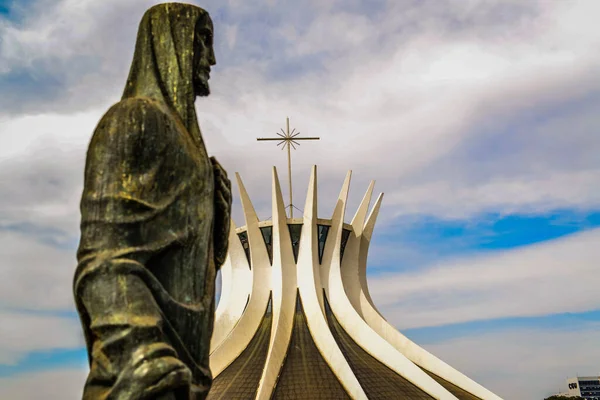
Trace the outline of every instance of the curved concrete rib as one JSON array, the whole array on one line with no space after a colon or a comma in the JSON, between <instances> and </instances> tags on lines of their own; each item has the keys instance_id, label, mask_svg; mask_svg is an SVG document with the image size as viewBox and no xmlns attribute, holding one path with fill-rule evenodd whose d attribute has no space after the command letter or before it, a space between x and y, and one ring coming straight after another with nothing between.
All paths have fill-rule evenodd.
<instances>
[{"instance_id":1,"label":"curved concrete rib","mask_svg":"<svg viewBox=\"0 0 600 400\"><path fill-rule=\"evenodd\" d=\"M231 332L212 353L210 357L210 368L214 378L216 377L239 356L249 343L259 327L269 300L271 289L271 267L268 253L258 223L258 218L247 192L239 175L236 173L242 206L246 222L248 239L251 251L250 256L253 276L252 283L252 289L248 303L243 314Z\"/></svg>"},{"instance_id":2,"label":"curved concrete rib","mask_svg":"<svg viewBox=\"0 0 600 400\"><path fill-rule=\"evenodd\" d=\"M221 276L222 288L219 303L215 312L215 321L213 333L211 340L211 352L219 346L236 324L243 313L250 295L252 284L252 274L242 245L235 231L235 223L231 220L230 227L228 255L221 269Z\"/></svg>"},{"instance_id":3,"label":"curved concrete rib","mask_svg":"<svg viewBox=\"0 0 600 400\"><path fill-rule=\"evenodd\" d=\"M381 201L380 195L359 237L354 236L352 243L348 242L345 252L352 246L352 251L359 251L358 256L344 257L342 268L349 271L358 270L358 281L356 275L348 274L344 283L348 291L355 290L356 286L361 286L359 294L353 293L354 297L358 299L358 309L367 324L379 335L410 360L421 367L472 394L484 400L502 400L501 398L425 350L404 336L389 323L374 306L369 293L366 281L366 264L369 246Z\"/></svg>"},{"instance_id":4,"label":"curved concrete rib","mask_svg":"<svg viewBox=\"0 0 600 400\"><path fill-rule=\"evenodd\" d=\"M360 283L359 270L357 262L347 262L358 258L359 254L359 248L360 238L362 234L375 182L372 180L362 200L356 213L351 222L352 230L349 236L345 251L345 256L342 261L341 268L342 279L346 295L357 312L362 317L362 310L360 304L362 293L362 287Z\"/></svg>"},{"instance_id":5,"label":"curved concrete rib","mask_svg":"<svg viewBox=\"0 0 600 400\"><path fill-rule=\"evenodd\" d=\"M272 290L272 306L273 318L269 348L256 396L256 400L269 400L272 394L282 366L286 356L292 333L295 313L297 288L296 275L296 268L283 200L279 181L275 167L273 167L272 202L273 239Z\"/></svg>"},{"instance_id":6,"label":"curved concrete rib","mask_svg":"<svg viewBox=\"0 0 600 400\"><path fill-rule=\"evenodd\" d=\"M316 166L313 166L304 210L303 225L301 234L297 268L298 286L309 330L317 348L346 391L352 399L367 399L366 395L337 344L330 330L325 316L321 282L319 270L317 227L317 195Z\"/></svg>"},{"instance_id":7,"label":"curved concrete rib","mask_svg":"<svg viewBox=\"0 0 600 400\"><path fill-rule=\"evenodd\" d=\"M373 301L369 291L366 277L367 261L369 248L372 235L382 202L383 196L382 192L378 197L366 221L360 231L360 235L356 235L352 237L352 241L353 257L345 259L342 265L342 269L350 271L357 271L358 280L354 282L353 287L358 287L358 306L364 319L365 310L370 310L374 311L379 315L381 319L386 320L383 316L377 309Z\"/></svg>"},{"instance_id":8,"label":"curved concrete rib","mask_svg":"<svg viewBox=\"0 0 600 400\"><path fill-rule=\"evenodd\" d=\"M442 400L457 400L454 396L414 364L374 331L361 317L356 311L346 295L342 280L340 264L340 252L344 216L351 175L349 171L345 180L335 208L322 259L323 277L324 286L332 311L342 327L357 344L372 356L434 398ZM347 243L345 251L349 250Z\"/></svg>"}]
</instances>

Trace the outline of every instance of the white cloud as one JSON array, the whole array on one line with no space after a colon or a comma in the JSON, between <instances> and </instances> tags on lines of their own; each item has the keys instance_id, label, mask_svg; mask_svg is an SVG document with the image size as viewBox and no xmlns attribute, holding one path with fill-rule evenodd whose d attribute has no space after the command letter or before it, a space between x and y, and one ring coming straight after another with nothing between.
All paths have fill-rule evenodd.
<instances>
[{"instance_id":1,"label":"white cloud","mask_svg":"<svg viewBox=\"0 0 600 400\"><path fill-rule=\"evenodd\" d=\"M493 154L495 143L502 140L507 123L522 118L523 113L544 112L546 107L554 107L596 90L594 75L599 65L597 56L589 50L597 45L600 36L595 34L579 38L570 30L562 31L552 19L563 11L559 8L546 7L542 15L517 25L519 36L505 27L510 33L490 41L488 36L477 37L483 28L454 36L447 32L419 32L409 36L389 34L384 41L395 43L387 53L375 53L378 46L365 43L363 47L340 46L334 56L325 59L325 71L317 69L295 81L272 83L258 76L252 78L247 86L242 79L224 90L220 95L252 99L252 103L235 107L239 117L212 121L217 129L249 146L256 136L265 131L276 131L281 125L280 121L268 122L264 116L283 115L290 109L296 110L292 122L300 131L321 136L323 141L309 151L303 147L294 156L297 170L315 162L323 167L319 170L332 180L352 168L378 179L384 191L423 208L409 211L443 213L449 208L463 208L468 215L502 206L507 201L527 210L560 206L597 207L599 203L594 178L598 163L589 159L576 173L586 174L589 178L571 181L568 190L564 186L563 167L588 149L598 149L600 143L590 128L579 135L581 118L586 118L597 128L599 120L579 115L570 118L570 128L554 132L552 143L568 143L577 151L567 154L555 153L550 165L538 149L548 143L548 135L541 135L530 123L519 131L529 152L520 152L518 158L496 158L476 183L461 178L478 169L479 160L470 155L452 158L453 168L433 168L475 140L486 142L481 129L496 127L499 132L487 138ZM501 181L509 168L512 172L510 178L527 184L527 196L516 197L509 193L492 190L495 201L478 202L478 193L487 189L490 181ZM335 35L317 35L309 28L304 36L296 32L295 42L318 49L320 45L332 50L338 42ZM383 21L375 21L367 28L355 27L375 35L380 32L379 27L402 13L389 13ZM447 196L447 208L437 207L440 193L466 192L461 198ZM318 16L313 24L324 26L320 19L335 21L346 18L344 13ZM219 110L209 98L205 114L219 116ZM442 190L424 191L439 181L447 183ZM286 51L295 57L299 46L290 46ZM584 4L575 10L581 15L589 12ZM539 170L539 160L545 161L546 172ZM424 194L412 197L412 188ZM577 40L578 46L570 46L570 40ZM223 71L227 80L233 72ZM406 204L391 202L394 207ZM254 144L260 155L264 151Z\"/></svg>"},{"instance_id":2,"label":"white cloud","mask_svg":"<svg viewBox=\"0 0 600 400\"><path fill-rule=\"evenodd\" d=\"M600 333L600 325L580 322L576 325L557 330L547 329L512 328L462 337L424 346L429 351L505 399L520 400L542 399L556 393L567 391L566 382L567 377L593 375L598 373L598 360L600 356L600 350L596 344Z\"/></svg>"},{"instance_id":3,"label":"white cloud","mask_svg":"<svg viewBox=\"0 0 600 400\"><path fill-rule=\"evenodd\" d=\"M69 115L46 114L31 116L23 116L12 119L7 118L0 126L0 185L2 189L0 199L0 222L27 222L43 227L62 230L71 235L77 234L79 219L79 201L82 188L86 149L94 129L105 110L97 110Z\"/></svg>"},{"instance_id":4,"label":"white cloud","mask_svg":"<svg viewBox=\"0 0 600 400\"><path fill-rule=\"evenodd\" d=\"M61 316L56 312L75 311L72 289L72 281L76 263L74 251L59 250L55 247L42 243L33 236L9 231L0 231L0 293L0 364L13 364L17 362L29 352L79 348L84 346L81 327L77 318Z\"/></svg>"},{"instance_id":5,"label":"white cloud","mask_svg":"<svg viewBox=\"0 0 600 400\"><path fill-rule=\"evenodd\" d=\"M30 373L6 378L0 378L0 398L8 399L31 400L36 400L42 397L48 400L71 400L80 399L82 394L85 381L88 373L87 369L82 368L80 369L63 369Z\"/></svg>"},{"instance_id":6,"label":"white cloud","mask_svg":"<svg viewBox=\"0 0 600 400\"><path fill-rule=\"evenodd\" d=\"M504 214L521 213L542 213L557 209L594 209L600 206L600 191L598 187L600 173L599 169L548 173L508 178L499 176L478 184L460 184L441 179L422 184L408 185L394 193L385 196L386 206L392 215L429 214L452 219L469 218L481 212L492 211Z\"/></svg>"},{"instance_id":7,"label":"white cloud","mask_svg":"<svg viewBox=\"0 0 600 400\"><path fill-rule=\"evenodd\" d=\"M230 172L239 170L262 218L270 215L270 164L285 165L284 153L255 142L255 137L278 131L287 112L293 109L292 126L306 134L322 136L321 143L306 143L294 155L296 205L303 206L309 164L319 163L320 212L327 217L347 169L355 169L350 215L371 178L378 178L378 189L387 191L380 224L399 213L427 213L447 217L469 217L485 211L532 212L563 207L593 208L600 205L597 156L600 142L594 134L599 124L595 107L582 114L569 112L522 134L527 138L511 143L527 150L517 160L506 153L495 157L493 144L507 135L482 138L476 134L479 122L501 115L506 120L523 105L547 101L568 101L596 87L586 74L599 64L595 47L600 37L589 25L594 3L580 2L568 9L556 4L524 10L526 17L486 24L496 2L487 7L449 3L444 7L411 8L404 13L387 12L380 22L332 8L314 19L315 30L298 30L296 41L310 45L321 35L323 50L338 49L337 57L326 59L324 68L283 82L265 77L264 61L229 67L214 75L214 96L198 101L200 120L209 149L219 157ZM0 216L4 224L29 223L37 227L58 229L76 238L85 149L94 127L109 103L100 96L94 109L61 116L51 112L3 119L0 129L0 158L2 189ZM131 28L129 46L104 48L93 40L98 32L109 34L124 33L122 25L135 26L143 9L151 3L137 2L127 7L101 12L98 3L84 2L75 7L65 0L44 13L32 16L21 25L3 25L11 32L1 55L12 67L27 64L28 57L60 56L66 59L81 49L88 38L94 52L111 54L104 67L126 69L135 30ZM487 151L493 163L482 166L483 173L472 177L481 162L457 151L475 139L491 144ZM48 50L64 39L65 25L55 26L53 21L71 21L82 37L56 54ZM337 32L354 28L356 37L346 45L324 30L331 19ZM566 157L558 150L539 151L549 141L570 149ZM366 46L374 36L384 35L392 45ZM309 50L289 47L292 57ZM460 19L461 24L448 24L449 17ZM115 15L128 24L114 24ZM31 271L45 269L43 261ZM280 179L285 180L285 168L280 168ZM586 160L577 166L570 159ZM235 218L241 224L238 204ZM396 29L409 25L408 33ZM507 35L496 35L504 26ZM86 96L95 97L92 86ZM491 108L481 110L482 102Z\"/></svg>"},{"instance_id":8,"label":"white cloud","mask_svg":"<svg viewBox=\"0 0 600 400\"><path fill-rule=\"evenodd\" d=\"M0 311L0 364L14 364L18 362L29 352L54 350L77 349L85 346L79 321L73 318L40 315Z\"/></svg>"},{"instance_id":9,"label":"white cloud","mask_svg":"<svg viewBox=\"0 0 600 400\"><path fill-rule=\"evenodd\" d=\"M390 274L369 279L369 288L383 315L402 329L417 327L442 325L470 321L510 317L537 316L557 313L590 311L598 308L600 276L597 272L600 249L597 244L600 239L600 228L533 245L485 256L463 257L455 260L445 261L413 273L399 274Z\"/></svg>"},{"instance_id":10,"label":"white cloud","mask_svg":"<svg viewBox=\"0 0 600 400\"><path fill-rule=\"evenodd\" d=\"M53 246L42 243L33 236L9 231L0 231L0 266L0 308L36 310L74 310L74 300L72 290L72 283L76 265L75 250L60 250Z\"/></svg>"},{"instance_id":11,"label":"white cloud","mask_svg":"<svg viewBox=\"0 0 600 400\"><path fill-rule=\"evenodd\" d=\"M230 171L241 171L255 202L269 205L270 165L276 164L285 172L285 155L254 139L278 131L291 111L292 125L304 134L321 136L321 143L306 143L293 155L297 204L302 205L310 164L319 164L322 185L321 196L335 196L347 169L356 170L353 186L362 191L372 177L378 180L378 189L387 193L382 214L431 213L445 217L467 216L491 210L536 212L558 207L600 207L597 157L585 156L600 151L600 141L596 135L598 106L583 114L559 107L598 90L595 74L600 64L596 49L600 38L590 17L598 3L583 1L571 4L492 2L462 2L389 4L377 19L336 7L325 7L309 18L306 27L297 19L272 24L273 31L262 31L260 41L267 40L268 50L277 52L275 38L294 41L274 57L264 53L235 65L227 61L215 70L212 96L198 101L199 118L209 150L220 158ZM29 58L57 57L68 60L78 54L107 55L88 82L69 83L69 107L88 111L56 117L50 110L64 112L60 101L45 105L45 114L5 119L0 129L3 170L17 168L64 182L59 193L49 194L30 180L15 181L12 174L4 177L10 194L1 211L15 219L34 219L41 224L61 224L74 234L78 215L73 211L79 198L84 151L95 124L110 103L117 100L128 69L138 18L151 1L106 5L87 1L76 6L65 0L31 17L21 26L4 24L8 34L1 56L12 68L27 65ZM274 17L277 8L243 8L229 10L240 20L223 22L223 55L231 59L235 53L252 54L246 48L258 32L242 30L256 19ZM522 140L509 142L523 151L494 157L496 143L505 139L523 114L557 113L552 125L529 122L518 132ZM269 77L269 70L282 58L299 59L321 53L323 62L285 79ZM481 155L463 150L476 141L494 161L482 164ZM548 149L548 142L571 145L568 154ZM55 21L64 21L81 35L65 36L69 30ZM31 143L43 143L43 151L31 151ZM50 169L40 159L52 160L58 166ZM130 38L126 40L106 40L106 35ZM573 159L586 160L573 169ZM51 51L62 41L61 51ZM551 139L544 132L553 131Z\"/></svg>"},{"instance_id":12,"label":"white cloud","mask_svg":"<svg viewBox=\"0 0 600 400\"><path fill-rule=\"evenodd\" d=\"M424 345L426 349L504 398L514 400L527 400L541 398L565 389L565 381L568 376L592 374L597 373L597 360L600 355L597 344L600 327L594 324L583 324L560 330L545 330L521 328L504 329L499 331L482 333ZM47 400L76 399L80 397L87 373L86 367L79 369L61 369L23 374L0 379L0 398L38 399L41 392Z\"/></svg>"}]
</instances>

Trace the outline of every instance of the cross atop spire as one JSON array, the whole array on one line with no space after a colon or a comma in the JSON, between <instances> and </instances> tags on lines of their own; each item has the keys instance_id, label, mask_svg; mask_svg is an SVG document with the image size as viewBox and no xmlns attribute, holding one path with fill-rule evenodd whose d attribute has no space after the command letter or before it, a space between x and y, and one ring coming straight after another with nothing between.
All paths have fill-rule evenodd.
<instances>
[{"instance_id":1,"label":"cross atop spire","mask_svg":"<svg viewBox=\"0 0 600 400\"><path fill-rule=\"evenodd\" d=\"M257 138L258 141L279 141L278 146L283 145L281 150L287 148L288 162L289 198L290 196L290 218L293 218L292 186L291 165L291 146L296 151L296 146L300 146L299 140L320 140L320 137L297 137L301 134L293 129L290 133L289 118L286 117L286 131L280 129L282 133L276 132L277 137L263 138Z\"/></svg>"}]
</instances>

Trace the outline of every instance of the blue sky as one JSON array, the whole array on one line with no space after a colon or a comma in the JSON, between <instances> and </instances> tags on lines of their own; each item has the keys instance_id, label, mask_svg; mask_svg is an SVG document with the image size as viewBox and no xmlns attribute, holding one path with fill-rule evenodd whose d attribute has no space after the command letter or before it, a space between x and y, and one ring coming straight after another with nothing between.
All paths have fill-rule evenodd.
<instances>
[{"instance_id":1,"label":"blue sky","mask_svg":"<svg viewBox=\"0 0 600 400\"><path fill-rule=\"evenodd\" d=\"M417 269L437 259L467 254L483 254L500 250L514 249L558 238L578 232L600 227L600 211L590 210L560 209L538 214L520 215L516 214L504 215L491 213L479 214L473 219L446 220L432 215L420 215L399 217L383 231L376 232L374 240L379 244L392 246L399 242L418 250L423 259L415 260L409 257L405 259L400 258L394 268L409 270ZM377 262L370 264L372 275L380 273L390 267L390 260L377 258Z\"/></svg>"},{"instance_id":2,"label":"blue sky","mask_svg":"<svg viewBox=\"0 0 600 400\"><path fill-rule=\"evenodd\" d=\"M302 205L311 164L319 165L319 215L328 219L347 169L353 170L349 209L356 209L371 179L376 180L375 190L385 193L369 256L369 286L380 311L410 338L506 399L535 399L564 389L566 376L597 373L600 369L597 339L600 332L600 274L596 273L600 250L600 85L598 81L600 33L595 25L600 3L593 0L558 2L502 0L478 1L255 1L202 1L214 19L217 63L211 75L212 96L197 101L198 117L208 148L230 172L239 171L260 217L270 216L270 167L286 168L284 153L254 140L280 130L289 115L292 127L322 141L303 145L294 154L294 199ZM50 399L79 398L86 372L86 356L71 293L79 220L78 207L86 145L99 118L120 96L132 56L137 25L144 10L157 1L30 0L25 2L0 1L0 176L0 390L1 398L37 398L27 382L34 378ZM243 225L239 202L234 199L234 220Z\"/></svg>"}]
</instances>

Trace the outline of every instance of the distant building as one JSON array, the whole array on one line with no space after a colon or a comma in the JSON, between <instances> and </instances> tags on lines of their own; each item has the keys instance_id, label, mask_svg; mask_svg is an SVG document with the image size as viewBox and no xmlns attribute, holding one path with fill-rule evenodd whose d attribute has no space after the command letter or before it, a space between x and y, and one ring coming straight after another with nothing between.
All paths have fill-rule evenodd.
<instances>
[{"instance_id":1,"label":"distant building","mask_svg":"<svg viewBox=\"0 0 600 400\"><path fill-rule=\"evenodd\" d=\"M600 400L600 376L588 376L586 377L579 377L571 378L567 379L568 394L572 396L578 396L582 397L587 400Z\"/></svg>"}]
</instances>

